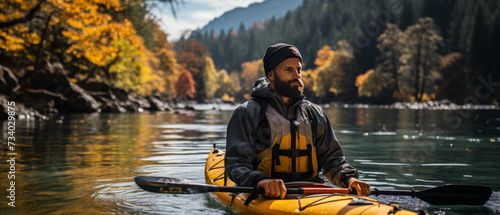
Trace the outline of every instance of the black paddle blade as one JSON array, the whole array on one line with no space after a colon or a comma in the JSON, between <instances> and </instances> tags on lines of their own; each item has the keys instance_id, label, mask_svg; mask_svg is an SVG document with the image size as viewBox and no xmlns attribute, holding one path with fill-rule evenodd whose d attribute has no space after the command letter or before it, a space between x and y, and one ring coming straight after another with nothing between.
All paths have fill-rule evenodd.
<instances>
[{"instance_id":1,"label":"black paddle blade","mask_svg":"<svg viewBox=\"0 0 500 215\"><path fill-rule=\"evenodd\" d=\"M432 205L484 205L489 199L492 193L492 189L490 187L473 185L445 185L418 192L415 196Z\"/></svg>"},{"instance_id":2,"label":"black paddle blade","mask_svg":"<svg viewBox=\"0 0 500 215\"><path fill-rule=\"evenodd\" d=\"M176 178L163 177L137 176L135 179L135 183L141 188L147 191L159 193L183 194L189 194L200 193L200 190L198 190L196 185L192 186L184 180Z\"/></svg>"}]
</instances>

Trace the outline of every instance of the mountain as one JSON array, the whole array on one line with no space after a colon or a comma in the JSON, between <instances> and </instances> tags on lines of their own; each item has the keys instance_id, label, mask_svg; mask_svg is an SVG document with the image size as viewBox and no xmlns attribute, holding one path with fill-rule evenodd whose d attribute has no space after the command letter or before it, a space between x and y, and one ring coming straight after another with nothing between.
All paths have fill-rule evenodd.
<instances>
[{"instance_id":1,"label":"mountain","mask_svg":"<svg viewBox=\"0 0 500 215\"><path fill-rule=\"evenodd\" d=\"M236 8L225 13L219 17L211 21L199 31L202 33L207 32L214 31L214 33L219 34L222 28L226 33L231 29L238 29L241 23L243 23L246 29L247 29L256 22L260 24L263 20L270 19L274 16L275 18L279 18L284 16L289 10L293 10L302 4L303 0L265 0L264 2L258 3L254 3L245 8Z\"/></svg>"}]
</instances>

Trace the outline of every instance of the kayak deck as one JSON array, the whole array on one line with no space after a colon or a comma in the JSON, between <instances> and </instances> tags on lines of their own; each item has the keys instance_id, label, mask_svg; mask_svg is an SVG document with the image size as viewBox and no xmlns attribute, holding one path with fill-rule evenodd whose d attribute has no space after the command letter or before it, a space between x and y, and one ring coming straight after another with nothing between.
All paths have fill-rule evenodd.
<instances>
[{"instance_id":1,"label":"kayak deck","mask_svg":"<svg viewBox=\"0 0 500 215\"><path fill-rule=\"evenodd\" d=\"M248 206L243 205L252 194L250 193L244 193L236 194L224 192L213 192L212 195L217 201L224 205L229 207L238 214L342 214L347 215L362 214L366 215L375 214L390 214L401 215L418 214L415 212L400 209L397 205L388 205L380 203L373 199L363 196L340 194L326 194L304 195L289 195L284 199L271 199L263 197L258 197L251 201ZM224 186L224 159L225 153L219 150L212 149L207 159L205 170L205 178L207 183L219 186ZM329 187L328 185L320 184L306 184L307 187ZM235 183L228 178L226 186L235 186Z\"/></svg>"}]
</instances>

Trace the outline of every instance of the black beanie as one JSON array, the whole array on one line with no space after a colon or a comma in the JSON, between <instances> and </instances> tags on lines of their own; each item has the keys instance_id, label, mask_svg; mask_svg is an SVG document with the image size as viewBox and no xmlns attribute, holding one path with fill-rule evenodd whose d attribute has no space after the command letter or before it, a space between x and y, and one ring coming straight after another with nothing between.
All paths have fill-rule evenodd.
<instances>
[{"instance_id":1,"label":"black beanie","mask_svg":"<svg viewBox=\"0 0 500 215\"><path fill-rule=\"evenodd\" d=\"M267 76L270 71L271 71L278 65L285 60L289 58L295 57L299 58L302 63L302 58L300 53L298 49L294 46L289 44L283 43L278 43L268 47L266 51L263 59L263 63L266 76Z\"/></svg>"}]
</instances>

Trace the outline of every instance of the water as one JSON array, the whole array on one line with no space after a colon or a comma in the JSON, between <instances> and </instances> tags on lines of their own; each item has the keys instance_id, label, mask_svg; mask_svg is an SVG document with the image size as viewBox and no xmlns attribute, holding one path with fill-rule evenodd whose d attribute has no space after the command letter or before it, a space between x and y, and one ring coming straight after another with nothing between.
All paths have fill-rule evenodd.
<instances>
[{"instance_id":1,"label":"water","mask_svg":"<svg viewBox=\"0 0 500 215\"><path fill-rule=\"evenodd\" d=\"M225 105L212 111L212 106L200 106L201 111L186 111L179 113L81 114L55 115L48 120L31 120L21 119L16 121L16 137L15 208L8 206L7 191L11 180L7 178L10 165L6 161L0 163L0 214L226 214L232 212L218 204L207 194L187 195L170 195L145 192L134 184L133 177L139 175L167 176L186 179L198 183L204 183L204 165L207 154L214 143L224 150L227 123L235 107ZM329 116L349 162L359 170L361 179L380 189L427 189L435 186L452 183L485 185L493 188L494 194L484 206L432 206L422 201L409 197L373 197L385 203L397 202L405 209L426 211L430 214L500 214L500 160L500 112L493 110L465 111L403 110L369 108L325 108ZM0 124L2 128L2 160L7 160L7 121Z\"/></svg>"}]
</instances>

